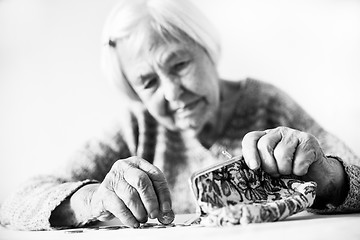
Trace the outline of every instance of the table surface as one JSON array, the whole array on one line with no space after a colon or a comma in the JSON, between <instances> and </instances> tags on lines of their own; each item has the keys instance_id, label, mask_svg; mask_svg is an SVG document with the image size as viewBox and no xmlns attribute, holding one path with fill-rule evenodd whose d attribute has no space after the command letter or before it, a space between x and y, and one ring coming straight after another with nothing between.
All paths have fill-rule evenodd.
<instances>
[{"instance_id":1,"label":"table surface","mask_svg":"<svg viewBox=\"0 0 360 240\"><path fill-rule=\"evenodd\" d=\"M184 222L188 221L194 217L194 215L177 215L175 219L175 227L160 228L156 225L150 228L133 229L121 227L120 223L116 220L101 224L94 228L84 228L68 230L46 231L35 232L10 230L0 227L0 239L12 240L13 239L34 239L38 240L45 239L85 239L89 240L94 239L104 239L108 240L115 239L128 239L135 240L139 239L146 240L156 239L157 240L170 238L171 239L182 239L186 240L193 239L204 239L208 240L215 239L225 239L237 237L235 239L264 239L268 240L286 238L291 238L291 240L310 240L314 239L319 240L324 239L329 240L333 239L354 240L360 240L360 213L352 214L324 215L313 214L308 212L301 212L286 219L278 222L232 226L224 227L203 227L198 225L184 226Z\"/></svg>"}]
</instances>

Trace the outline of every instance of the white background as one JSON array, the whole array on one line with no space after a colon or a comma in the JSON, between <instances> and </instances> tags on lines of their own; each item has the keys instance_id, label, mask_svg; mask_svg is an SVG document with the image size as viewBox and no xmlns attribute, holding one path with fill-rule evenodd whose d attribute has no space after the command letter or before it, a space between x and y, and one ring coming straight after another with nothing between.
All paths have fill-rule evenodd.
<instances>
[{"instance_id":1,"label":"white background","mask_svg":"<svg viewBox=\"0 0 360 240\"><path fill-rule=\"evenodd\" d=\"M114 117L120 114L117 110L119 100L102 75L100 67L101 29L106 16L117 0L0 0L0 202L18 185L33 174L45 173L55 168L59 161L65 161L68 154L90 136L96 133ZM283 89L296 99L310 114L328 130L344 140L360 156L360 142L357 137L360 133L360 0L193 0L214 23L222 37L223 53L219 69L221 75L226 78L237 79L249 76L272 83Z\"/></svg>"}]
</instances>

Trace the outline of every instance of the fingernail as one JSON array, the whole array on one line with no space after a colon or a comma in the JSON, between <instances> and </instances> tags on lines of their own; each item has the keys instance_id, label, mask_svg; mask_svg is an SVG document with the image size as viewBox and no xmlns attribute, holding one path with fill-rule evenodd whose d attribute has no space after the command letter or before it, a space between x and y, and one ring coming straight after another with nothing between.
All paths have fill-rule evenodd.
<instances>
[{"instance_id":1,"label":"fingernail","mask_svg":"<svg viewBox=\"0 0 360 240\"><path fill-rule=\"evenodd\" d=\"M258 168L258 166L257 161L251 161L250 164L250 169L254 170Z\"/></svg>"},{"instance_id":2,"label":"fingernail","mask_svg":"<svg viewBox=\"0 0 360 240\"><path fill-rule=\"evenodd\" d=\"M169 202L164 202L162 205L162 212L167 212L171 210L171 207Z\"/></svg>"},{"instance_id":3,"label":"fingernail","mask_svg":"<svg viewBox=\"0 0 360 240\"><path fill-rule=\"evenodd\" d=\"M157 217L159 213L160 212L156 209L152 211L149 216L151 219L157 218Z\"/></svg>"}]
</instances>

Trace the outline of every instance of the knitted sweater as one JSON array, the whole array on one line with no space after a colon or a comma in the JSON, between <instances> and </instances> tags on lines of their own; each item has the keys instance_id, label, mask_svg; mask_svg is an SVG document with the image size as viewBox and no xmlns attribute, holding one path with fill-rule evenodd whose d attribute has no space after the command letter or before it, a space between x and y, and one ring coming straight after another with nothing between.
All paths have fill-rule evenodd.
<instances>
[{"instance_id":1,"label":"knitted sweater","mask_svg":"<svg viewBox=\"0 0 360 240\"><path fill-rule=\"evenodd\" d=\"M158 124L150 114L143 108L139 106L133 106L129 109L125 109L119 122L104 137L91 140L69 160L66 167L55 174L46 176L39 176L30 180L3 203L0 209L0 220L2 224L14 229L31 230L48 230L52 229L49 221L52 211L64 200L81 187L92 182L101 182L115 161L136 155L145 159L160 168L164 173L170 188L175 213L187 213L195 211L195 202L188 183L190 177L193 172L219 161L225 160L221 153L224 148L234 156L242 154L241 142L244 135L250 131L263 130L280 126L285 126L312 134L318 139L325 154L335 156L342 159L348 177L349 191L344 203L336 208L319 210L313 209L318 212L351 212L360 211L360 159L356 156L338 139L323 129L293 100L279 89L269 84L250 79L239 82L238 93L227 102L221 103L221 108L227 110L230 116L223 129L210 144L206 144L206 139L201 139L201 134L197 137L187 132L177 132L171 131Z\"/></svg>"}]
</instances>

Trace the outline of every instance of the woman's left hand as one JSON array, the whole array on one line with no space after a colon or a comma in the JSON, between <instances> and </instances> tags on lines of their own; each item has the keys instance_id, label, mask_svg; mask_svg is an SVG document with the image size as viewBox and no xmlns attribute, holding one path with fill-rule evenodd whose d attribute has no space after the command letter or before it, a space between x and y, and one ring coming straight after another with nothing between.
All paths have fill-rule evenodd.
<instances>
[{"instance_id":1,"label":"woman's left hand","mask_svg":"<svg viewBox=\"0 0 360 240\"><path fill-rule=\"evenodd\" d=\"M272 176L277 177L284 175L295 175L306 181L315 181L317 184L317 196L324 202L337 205L344 198L339 194L342 190L346 180L344 169L341 163L337 160L333 158L327 158L323 152L318 141L313 135L286 127L278 127L278 128L261 131L256 131L250 132L244 136L242 143L242 148L244 159L250 169L255 170L260 167Z\"/></svg>"}]
</instances>

